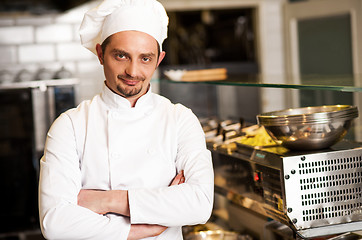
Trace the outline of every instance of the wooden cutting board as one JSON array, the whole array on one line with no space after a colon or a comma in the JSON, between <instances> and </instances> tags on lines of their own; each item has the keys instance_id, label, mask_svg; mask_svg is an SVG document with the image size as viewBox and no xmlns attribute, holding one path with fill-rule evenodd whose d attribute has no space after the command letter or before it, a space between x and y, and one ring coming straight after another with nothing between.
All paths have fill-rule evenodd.
<instances>
[{"instance_id":1,"label":"wooden cutting board","mask_svg":"<svg viewBox=\"0 0 362 240\"><path fill-rule=\"evenodd\" d=\"M227 77L227 69L225 68L216 68L214 69L208 69L194 70L186 71L183 75L181 79L181 81L186 81L190 82L197 81L212 81L225 80Z\"/></svg>"}]
</instances>

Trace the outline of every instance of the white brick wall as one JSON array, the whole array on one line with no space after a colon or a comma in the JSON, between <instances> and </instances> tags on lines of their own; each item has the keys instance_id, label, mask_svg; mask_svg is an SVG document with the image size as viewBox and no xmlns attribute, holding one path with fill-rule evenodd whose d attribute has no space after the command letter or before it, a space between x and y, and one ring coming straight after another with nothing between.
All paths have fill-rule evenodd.
<instances>
[{"instance_id":1,"label":"white brick wall","mask_svg":"<svg viewBox=\"0 0 362 240\"><path fill-rule=\"evenodd\" d=\"M80 42L81 40L80 41L79 29L81 24L80 23L78 24L74 24L73 27L73 35L74 39L72 39L76 42Z\"/></svg>"},{"instance_id":2,"label":"white brick wall","mask_svg":"<svg viewBox=\"0 0 362 240\"><path fill-rule=\"evenodd\" d=\"M103 68L99 63L95 55L94 54L92 60L88 60L80 62L77 63L77 67L80 75L80 78L84 79L86 81L82 81L79 85L80 90L84 90L79 92L79 99L90 99L95 95L92 93L99 92L103 85L103 83L105 79L103 71ZM95 80L87 82L87 79L92 80L90 79L94 79Z\"/></svg>"},{"instance_id":3,"label":"white brick wall","mask_svg":"<svg viewBox=\"0 0 362 240\"><path fill-rule=\"evenodd\" d=\"M92 59L95 55L90 52L90 51L86 49L78 42L70 43L63 43L59 44L56 46L57 56L59 60L71 60L75 59L80 60L85 60Z\"/></svg>"},{"instance_id":4,"label":"white brick wall","mask_svg":"<svg viewBox=\"0 0 362 240\"><path fill-rule=\"evenodd\" d=\"M16 63L17 61L17 48L14 46L0 46L0 64L5 63Z\"/></svg>"},{"instance_id":5,"label":"white brick wall","mask_svg":"<svg viewBox=\"0 0 362 240\"><path fill-rule=\"evenodd\" d=\"M1 27L0 30L0 45L25 44L28 43L33 43L34 41L34 28L31 26L9 26L7 27Z\"/></svg>"},{"instance_id":6,"label":"white brick wall","mask_svg":"<svg viewBox=\"0 0 362 240\"><path fill-rule=\"evenodd\" d=\"M53 45L49 44L37 45L33 44L35 45L23 45L19 46L19 60L18 58L19 63L25 63L44 62L55 61L55 53Z\"/></svg>"},{"instance_id":7,"label":"white brick wall","mask_svg":"<svg viewBox=\"0 0 362 240\"><path fill-rule=\"evenodd\" d=\"M48 25L36 27L35 30L35 41L38 43L47 43L52 42L50 43L65 42L69 42L73 40L73 26L69 24L51 24L53 25Z\"/></svg>"},{"instance_id":8,"label":"white brick wall","mask_svg":"<svg viewBox=\"0 0 362 240\"><path fill-rule=\"evenodd\" d=\"M41 15L37 16L30 16L26 15L28 16L20 16L14 19L16 25L24 26L38 26L36 25L42 26L52 24L54 21L54 16L50 15L44 15L46 16Z\"/></svg>"},{"instance_id":9,"label":"white brick wall","mask_svg":"<svg viewBox=\"0 0 362 240\"><path fill-rule=\"evenodd\" d=\"M79 35L79 27L85 12L99 4L97 0L71 10L62 14L34 15L9 14L0 16L0 72L5 69L15 77L21 70L25 69L32 73L35 80L37 71L44 68L55 73L63 67L72 72L74 77L80 80L76 99L78 103L83 100L91 98L101 90L102 83L104 79L102 67L100 66L96 57L89 51L81 46Z\"/></svg>"}]
</instances>

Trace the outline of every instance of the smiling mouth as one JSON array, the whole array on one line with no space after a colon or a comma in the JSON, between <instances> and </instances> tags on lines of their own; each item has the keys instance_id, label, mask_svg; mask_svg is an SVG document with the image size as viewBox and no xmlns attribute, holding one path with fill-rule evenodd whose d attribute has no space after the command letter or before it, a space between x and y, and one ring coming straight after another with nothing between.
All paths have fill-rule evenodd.
<instances>
[{"instance_id":1,"label":"smiling mouth","mask_svg":"<svg viewBox=\"0 0 362 240\"><path fill-rule=\"evenodd\" d=\"M127 85L132 86L134 86L141 81L143 81L143 79L135 78L124 77L120 75L118 75L117 78Z\"/></svg>"},{"instance_id":2,"label":"smiling mouth","mask_svg":"<svg viewBox=\"0 0 362 240\"><path fill-rule=\"evenodd\" d=\"M124 83L130 86L133 86L135 85L140 81L136 80L131 80L125 79L121 79Z\"/></svg>"}]
</instances>

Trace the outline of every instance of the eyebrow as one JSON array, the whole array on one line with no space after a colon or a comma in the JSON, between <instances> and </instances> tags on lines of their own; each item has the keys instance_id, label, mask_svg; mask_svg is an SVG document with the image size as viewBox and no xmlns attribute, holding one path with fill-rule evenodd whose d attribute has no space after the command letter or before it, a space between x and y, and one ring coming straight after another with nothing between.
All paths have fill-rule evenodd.
<instances>
[{"instance_id":1,"label":"eyebrow","mask_svg":"<svg viewBox=\"0 0 362 240\"><path fill-rule=\"evenodd\" d=\"M110 52L114 54L121 54L127 57L129 57L132 55L124 50L120 49L114 49ZM155 57L156 55L156 54L152 52L147 52L149 53L143 53L139 55L142 57Z\"/></svg>"},{"instance_id":2,"label":"eyebrow","mask_svg":"<svg viewBox=\"0 0 362 240\"><path fill-rule=\"evenodd\" d=\"M143 57L154 57L157 55L151 52L150 53L145 53L140 55Z\"/></svg>"},{"instance_id":3,"label":"eyebrow","mask_svg":"<svg viewBox=\"0 0 362 240\"><path fill-rule=\"evenodd\" d=\"M130 55L129 53L123 50L119 49L114 49L110 52L113 54L121 54L127 57L131 56Z\"/></svg>"}]
</instances>

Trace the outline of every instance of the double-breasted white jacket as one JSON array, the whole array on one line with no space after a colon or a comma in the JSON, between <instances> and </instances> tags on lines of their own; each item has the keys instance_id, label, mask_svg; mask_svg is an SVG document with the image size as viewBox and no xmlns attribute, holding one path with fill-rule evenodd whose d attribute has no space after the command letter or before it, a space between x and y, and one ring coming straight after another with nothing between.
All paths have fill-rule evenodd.
<instances>
[{"instance_id":1,"label":"double-breasted white jacket","mask_svg":"<svg viewBox=\"0 0 362 240\"><path fill-rule=\"evenodd\" d=\"M44 154L40 162L39 199L39 207L41 226L44 236L49 239L91 239L108 240L117 239L122 240L127 239L131 223L160 224L168 227L160 236L148 239L182 240L181 226L204 223L210 218L213 202L213 170L210 152L206 148L204 134L197 118L191 110L179 104L173 104L167 99L149 91L138 100L136 106L132 108L128 100L114 93L104 85L101 93L90 100L82 102L78 107L67 111L58 117L48 132ZM81 189L118 190L128 190L130 213L130 217L113 214L100 215L77 204L77 195ZM169 187L176 173L184 169L186 183Z\"/></svg>"}]
</instances>

